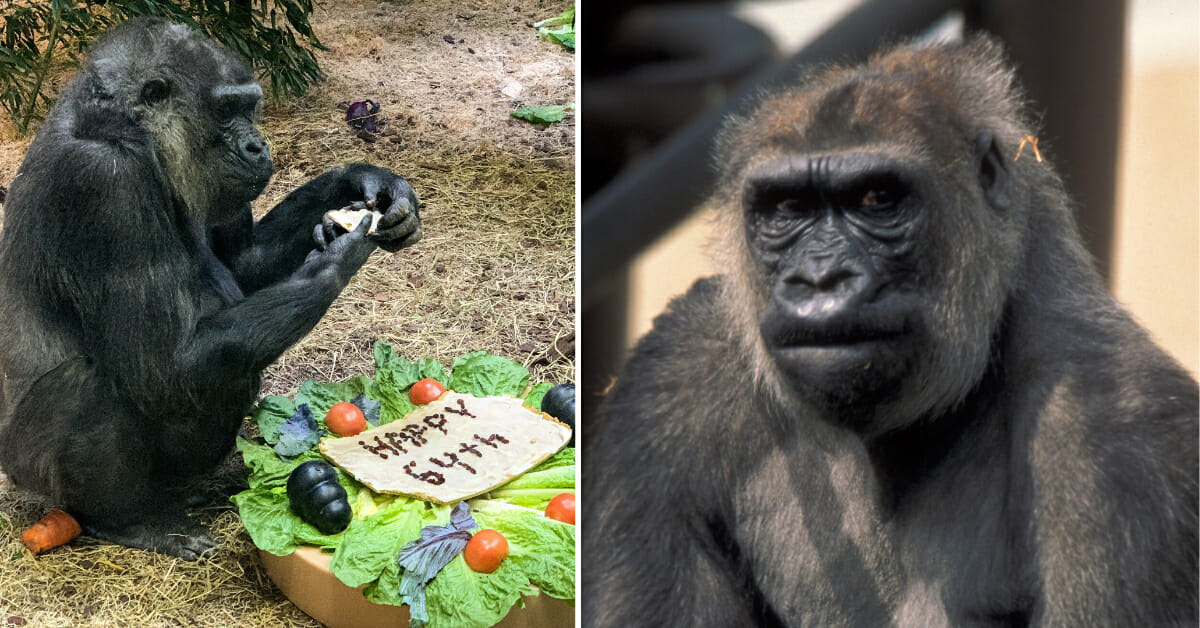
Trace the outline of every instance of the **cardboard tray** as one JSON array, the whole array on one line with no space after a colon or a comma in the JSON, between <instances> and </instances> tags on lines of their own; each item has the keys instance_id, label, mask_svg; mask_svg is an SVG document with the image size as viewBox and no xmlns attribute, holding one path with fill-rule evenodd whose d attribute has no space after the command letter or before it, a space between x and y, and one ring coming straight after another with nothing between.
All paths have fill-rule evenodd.
<instances>
[{"instance_id":1,"label":"cardboard tray","mask_svg":"<svg viewBox=\"0 0 1200 628\"><path fill-rule=\"evenodd\" d=\"M283 593L305 613L330 628L391 628L409 626L409 607L374 604L363 597L359 590L345 585L329 571L331 556L314 547L301 547L291 554L281 557L260 550L259 554L267 573ZM505 628L562 628L574 625L574 608L571 603L543 595L524 597L525 607L515 606L497 626Z\"/></svg>"}]
</instances>

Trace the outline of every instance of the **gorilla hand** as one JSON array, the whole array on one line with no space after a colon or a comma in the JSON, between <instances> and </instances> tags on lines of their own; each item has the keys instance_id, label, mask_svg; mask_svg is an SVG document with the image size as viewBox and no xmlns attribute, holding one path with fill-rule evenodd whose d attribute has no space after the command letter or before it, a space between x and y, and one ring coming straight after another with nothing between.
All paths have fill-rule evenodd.
<instances>
[{"instance_id":1,"label":"gorilla hand","mask_svg":"<svg viewBox=\"0 0 1200 628\"><path fill-rule=\"evenodd\" d=\"M403 178L386 169L365 164L355 164L344 169L342 184L354 200L359 200L383 214L376 231L371 237L383 250L394 252L418 242L422 236L419 212L419 202L410 184Z\"/></svg>"},{"instance_id":2,"label":"gorilla hand","mask_svg":"<svg viewBox=\"0 0 1200 628\"><path fill-rule=\"evenodd\" d=\"M372 221L370 216L364 216L354 230L336 237L326 223L327 219L314 227L313 234L315 249L309 253L299 273L311 276L327 271L332 271L343 287L366 261L377 245L376 241L368 237L367 233Z\"/></svg>"}]
</instances>

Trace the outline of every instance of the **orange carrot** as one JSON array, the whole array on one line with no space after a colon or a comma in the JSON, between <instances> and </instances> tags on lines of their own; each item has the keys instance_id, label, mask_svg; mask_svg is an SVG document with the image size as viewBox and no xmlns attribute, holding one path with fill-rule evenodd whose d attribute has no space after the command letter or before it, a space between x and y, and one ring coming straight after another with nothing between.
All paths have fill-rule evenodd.
<instances>
[{"instance_id":1,"label":"orange carrot","mask_svg":"<svg viewBox=\"0 0 1200 628\"><path fill-rule=\"evenodd\" d=\"M22 535L22 541L29 550L36 554L43 552L68 543L82 533L81 526L71 515L60 509L54 508L39 521L27 529Z\"/></svg>"}]
</instances>

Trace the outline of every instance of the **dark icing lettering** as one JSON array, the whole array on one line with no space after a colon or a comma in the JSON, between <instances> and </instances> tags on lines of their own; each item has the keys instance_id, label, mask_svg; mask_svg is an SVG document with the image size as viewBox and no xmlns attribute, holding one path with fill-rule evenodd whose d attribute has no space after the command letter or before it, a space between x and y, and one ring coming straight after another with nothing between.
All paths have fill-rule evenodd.
<instances>
[{"instance_id":1,"label":"dark icing lettering","mask_svg":"<svg viewBox=\"0 0 1200 628\"><path fill-rule=\"evenodd\" d=\"M404 468L405 473L414 478L436 486L444 483L445 479L443 475L435 471L428 471L418 474L413 471L417 463L411 460Z\"/></svg>"},{"instance_id":2,"label":"dark icing lettering","mask_svg":"<svg viewBox=\"0 0 1200 628\"><path fill-rule=\"evenodd\" d=\"M430 461L439 466L445 468L450 468L456 464L467 470L470 474L477 474L474 468L464 462L460 461L455 453L450 452L446 452L443 454L449 462L444 462L437 458L433 457L429 458Z\"/></svg>"},{"instance_id":3,"label":"dark icing lettering","mask_svg":"<svg viewBox=\"0 0 1200 628\"><path fill-rule=\"evenodd\" d=\"M479 418L467 410L464 400L460 398L457 401L459 409L455 409L449 406L443 407L446 412L467 416L474 418Z\"/></svg>"},{"instance_id":4,"label":"dark icing lettering","mask_svg":"<svg viewBox=\"0 0 1200 628\"><path fill-rule=\"evenodd\" d=\"M402 453L407 453L407 450L400 446L391 439L391 433L387 433L390 443L385 443L377 434L374 438L376 445L369 445L361 440L357 443L368 451L376 455L385 460L388 458L388 453L395 455Z\"/></svg>"},{"instance_id":5,"label":"dark icing lettering","mask_svg":"<svg viewBox=\"0 0 1200 628\"><path fill-rule=\"evenodd\" d=\"M410 442L415 446L420 447L429 441L422 435L430 428L414 424L404 426L400 431L399 436L400 440L406 440Z\"/></svg>"},{"instance_id":6,"label":"dark icing lettering","mask_svg":"<svg viewBox=\"0 0 1200 628\"><path fill-rule=\"evenodd\" d=\"M493 448L499 449L495 443L498 439L499 443L508 444L510 441L503 436L498 434L493 434L486 438L482 437L478 434L473 434L474 439Z\"/></svg>"},{"instance_id":7,"label":"dark icing lettering","mask_svg":"<svg viewBox=\"0 0 1200 628\"><path fill-rule=\"evenodd\" d=\"M423 422L429 427L441 431L444 435L448 433L444 426L446 425L447 421L445 416L441 414L434 414L423 418Z\"/></svg>"}]
</instances>

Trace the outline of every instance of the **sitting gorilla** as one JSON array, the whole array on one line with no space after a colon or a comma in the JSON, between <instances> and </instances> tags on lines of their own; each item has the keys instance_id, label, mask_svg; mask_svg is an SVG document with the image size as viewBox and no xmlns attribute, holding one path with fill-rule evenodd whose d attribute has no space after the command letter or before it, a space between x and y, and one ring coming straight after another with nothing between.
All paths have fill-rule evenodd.
<instances>
[{"instance_id":1,"label":"sitting gorilla","mask_svg":"<svg viewBox=\"0 0 1200 628\"><path fill-rule=\"evenodd\" d=\"M1195 626L1197 621L1198 386L1107 293L1082 245L1059 176L1029 148L1034 126L996 43L978 39L945 46L902 46L858 67L814 71L802 85L769 97L747 118L729 121L719 142L722 173L715 195L725 274L699 282L656 320L583 435L584 493L581 608L584 626L862 626Z\"/></svg>"},{"instance_id":2,"label":"sitting gorilla","mask_svg":"<svg viewBox=\"0 0 1200 628\"><path fill-rule=\"evenodd\" d=\"M191 481L209 474L232 449L235 433L259 391L261 371L313 327L377 245L392 252L421 239L417 197L405 180L381 168L358 164L325 173L297 189L256 224L249 207L273 174L268 148L253 122L262 94L249 69L231 53L186 27L143 18L117 27L95 43L77 78L65 90L32 145L10 188L0 240L0 366L4 374L0 403L0 464L15 484L47 494L78 518L90 536L192 559L212 548L212 537L185 516ZM384 214L375 234L367 235L369 219L342 236L322 214L355 203L377 207Z\"/></svg>"}]
</instances>

